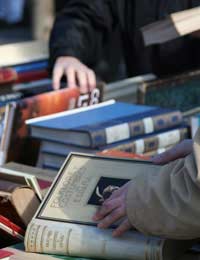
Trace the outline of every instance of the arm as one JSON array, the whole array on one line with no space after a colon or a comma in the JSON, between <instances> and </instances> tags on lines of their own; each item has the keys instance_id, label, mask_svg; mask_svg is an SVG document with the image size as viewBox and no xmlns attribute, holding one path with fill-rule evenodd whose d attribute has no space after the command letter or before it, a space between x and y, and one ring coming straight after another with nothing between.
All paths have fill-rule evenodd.
<instances>
[{"instance_id":1,"label":"arm","mask_svg":"<svg viewBox=\"0 0 200 260\"><path fill-rule=\"evenodd\" d=\"M132 226L146 234L164 236L168 238L179 239L189 239L198 238L200 235L200 222L199 220L200 214L200 143L200 128L196 134L193 146L193 153L184 158L177 160L163 166L158 167L158 171L150 172L144 169L144 172L140 172L137 177L120 190L116 193L108 200L104 204L93 218L100 221L99 226L102 228L106 228L117 220L125 217L125 219L119 227L115 231L114 235L121 235Z\"/></svg>"},{"instance_id":2,"label":"arm","mask_svg":"<svg viewBox=\"0 0 200 260\"><path fill-rule=\"evenodd\" d=\"M165 152L162 153L154 156L151 160L154 163L159 164L163 164L168 163L177 159L185 157L189 154L192 153L193 145L193 140L189 139L185 139L187 140L184 140L180 143L176 145L170 149Z\"/></svg>"},{"instance_id":3,"label":"arm","mask_svg":"<svg viewBox=\"0 0 200 260\"><path fill-rule=\"evenodd\" d=\"M112 7L110 5L110 1L88 0L69 0L64 9L57 17L50 38L50 66L53 67L55 65L53 73L54 87L59 89L59 83L62 75L66 75L68 79L68 85L72 87L76 87L76 79L78 80L79 84L83 90L87 89L88 84L90 89L96 85L94 72L88 68L93 66L99 58L102 52L103 44L106 40L107 35L112 31L114 15Z\"/></svg>"}]
</instances>

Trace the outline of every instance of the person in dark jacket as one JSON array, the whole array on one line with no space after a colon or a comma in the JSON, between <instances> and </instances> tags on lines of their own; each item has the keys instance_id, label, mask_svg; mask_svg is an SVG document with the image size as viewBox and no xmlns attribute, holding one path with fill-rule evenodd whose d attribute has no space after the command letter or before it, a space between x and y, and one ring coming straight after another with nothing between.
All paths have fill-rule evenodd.
<instances>
[{"instance_id":1,"label":"person in dark jacket","mask_svg":"<svg viewBox=\"0 0 200 260\"><path fill-rule=\"evenodd\" d=\"M53 85L56 90L60 87L60 80L64 74L67 78L69 88L79 85L82 92L95 88L96 82L96 77L94 71L92 70L102 54L104 47L110 36L117 26L119 27L121 39L123 46L123 51L128 77L135 76L140 74L153 73L161 77L184 71L198 67L200 63L199 40L191 35L174 40L161 45L156 45L145 48L140 28L153 22L163 19L168 15L175 12L195 7L200 5L199 0L141 0L137 1L129 0L68 0L63 10L57 16L52 31L50 39L50 65L53 70Z\"/></svg>"}]
</instances>

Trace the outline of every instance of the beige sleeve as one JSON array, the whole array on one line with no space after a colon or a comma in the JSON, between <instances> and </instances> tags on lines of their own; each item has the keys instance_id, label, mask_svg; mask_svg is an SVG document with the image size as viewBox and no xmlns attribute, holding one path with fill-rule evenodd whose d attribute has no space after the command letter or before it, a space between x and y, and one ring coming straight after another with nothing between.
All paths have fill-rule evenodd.
<instances>
[{"instance_id":1,"label":"beige sleeve","mask_svg":"<svg viewBox=\"0 0 200 260\"><path fill-rule=\"evenodd\" d=\"M160 167L158 171L153 173L143 172L138 175L130 184L127 196L127 214L129 219L133 226L143 233L147 234L164 236L169 238L182 239L195 238L200 237L200 128L194 138L193 153L183 159L180 159Z\"/></svg>"}]
</instances>

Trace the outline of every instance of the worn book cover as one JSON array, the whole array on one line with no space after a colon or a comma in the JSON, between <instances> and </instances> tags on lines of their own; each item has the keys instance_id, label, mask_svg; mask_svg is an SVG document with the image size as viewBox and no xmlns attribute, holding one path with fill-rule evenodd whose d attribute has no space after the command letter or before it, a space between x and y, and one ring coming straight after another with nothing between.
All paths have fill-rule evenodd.
<instances>
[{"instance_id":1,"label":"worn book cover","mask_svg":"<svg viewBox=\"0 0 200 260\"><path fill-rule=\"evenodd\" d=\"M156 260L165 259L174 259L174 257L185 251L190 242L186 241L174 241L156 237L145 236L138 232L133 230L128 232L119 238L112 237L112 228L106 230L98 229L92 218L101 203L111 194L112 190L120 187L135 177L141 172L145 172L149 174L158 172L161 166L155 165L149 162L118 158L105 157L83 154L71 154L66 160L39 208L37 212L28 226L25 237L25 247L27 252L43 253L84 257L112 259L139 259L143 260L148 259Z\"/></svg>"},{"instance_id":2,"label":"worn book cover","mask_svg":"<svg viewBox=\"0 0 200 260\"><path fill-rule=\"evenodd\" d=\"M200 106L200 99L198 98L200 95L200 90L199 86L200 82L200 70L195 70L197 71L193 71L166 78L155 80L151 82L147 82L139 86L138 91L138 103L153 106L161 106L161 107L178 109L184 112L193 108Z\"/></svg>"},{"instance_id":3,"label":"worn book cover","mask_svg":"<svg viewBox=\"0 0 200 260\"><path fill-rule=\"evenodd\" d=\"M7 153L4 160L2 163L9 161L14 161L28 164L35 165L37 158L39 147L39 142L30 138L28 132L28 128L25 123L26 119L35 118L41 116L46 116L55 113L59 112L73 109L76 107L87 106L96 103L101 102L103 88L99 89L99 88L94 89L91 93L80 95L78 89L70 89L67 88L59 90L45 93L17 101L12 104L15 108L14 113L14 117L12 123L11 134L8 146Z\"/></svg>"}]
</instances>

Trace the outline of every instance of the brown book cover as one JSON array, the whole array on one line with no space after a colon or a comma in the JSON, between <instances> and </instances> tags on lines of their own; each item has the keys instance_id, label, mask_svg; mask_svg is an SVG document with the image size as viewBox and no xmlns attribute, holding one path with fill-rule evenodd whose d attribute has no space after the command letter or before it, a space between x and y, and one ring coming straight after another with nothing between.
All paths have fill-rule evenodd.
<instances>
[{"instance_id":1,"label":"brown book cover","mask_svg":"<svg viewBox=\"0 0 200 260\"><path fill-rule=\"evenodd\" d=\"M25 124L25 121L28 119L52 114L83 106L87 106L92 104L101 102L103 93L103 85L100 84L100 86L92 91L93 92L80 95L79 90L74 88L72 89L67 88L38 95L28 98L19 100L14 103L15 107L14 117L11 130L10 141L8 147L7 154L3 163L7 161L13 161L33 165L36 163L39 146L39 142L29 137L28 128Z\"/></svg>"}]
</instances>

